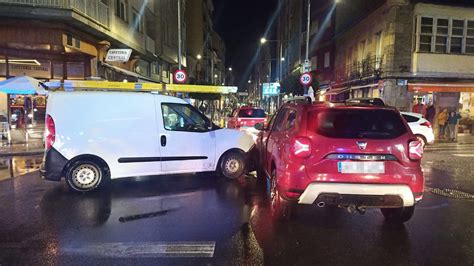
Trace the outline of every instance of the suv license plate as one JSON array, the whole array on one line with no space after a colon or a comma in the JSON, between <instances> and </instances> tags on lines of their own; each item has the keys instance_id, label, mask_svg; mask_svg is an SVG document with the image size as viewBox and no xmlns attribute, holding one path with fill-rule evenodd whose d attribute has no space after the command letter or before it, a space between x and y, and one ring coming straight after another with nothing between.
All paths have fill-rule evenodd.
<instances>
[{"instance_id":1,"label":"suv license plate","mask_svg":"<svg viewBox=\"0 0 474 266\"><path fill-rule=\"evenodd\" d=\"M376 174L381 174L385 173L385 163L383 162L338 162L338 172L343 173L355 173Z\"/></svg>"}]
</instances>

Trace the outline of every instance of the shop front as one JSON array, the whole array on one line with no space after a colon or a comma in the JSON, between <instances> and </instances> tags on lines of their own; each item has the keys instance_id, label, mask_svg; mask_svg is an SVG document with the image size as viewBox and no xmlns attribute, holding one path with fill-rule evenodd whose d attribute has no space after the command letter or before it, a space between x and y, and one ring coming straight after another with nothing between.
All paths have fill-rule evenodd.
<instances>
[{"instance_id":1,"label":"shop front","mask_svg":"<svg viewBox=\"0 0 474 266\"><path fill-rule=\"evenodd\" d=\"M456 114L460 114L461 118L458 123L456 134L459 133L473 133L472 125L474 116L474 83L456 83L408 83L408 90L413 93L413 105L418 104L423 107L433 104L436 111L436 117L438 117L439 113L446 109L449 112L455 112ZM434 127L436 136L439 136L439 123L435 120ZM420 108L423 110L426 108ZM415 108L412 109L416 111Z\"/></svg>"}]
</instances>

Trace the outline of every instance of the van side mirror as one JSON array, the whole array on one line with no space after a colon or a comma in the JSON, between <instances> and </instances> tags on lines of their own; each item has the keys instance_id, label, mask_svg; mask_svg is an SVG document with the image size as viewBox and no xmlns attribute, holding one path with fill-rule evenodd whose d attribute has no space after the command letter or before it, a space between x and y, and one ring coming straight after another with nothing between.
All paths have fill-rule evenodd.
<instances>
[{"instance_id":1,"label":"van side mirror","mask_svg":"<svg viewBox=\"0 0 474 266\"><path fill-rule=\"evenodd\" d=\"M261 131L265 130L265 126L264 123L258 123L254 125L254 128L259 131Z\"/></svg>"}]
</instances>

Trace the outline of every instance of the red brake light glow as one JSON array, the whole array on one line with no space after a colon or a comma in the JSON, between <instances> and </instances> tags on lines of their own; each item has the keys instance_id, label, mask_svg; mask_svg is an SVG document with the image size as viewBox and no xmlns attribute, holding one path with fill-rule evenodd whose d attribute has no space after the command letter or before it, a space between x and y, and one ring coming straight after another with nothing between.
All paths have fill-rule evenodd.
<instances>
[{"instance_id":1,"label":"red brake light glow","mask_svg":"<svg viewBox=\"0 0 474 266\"><path fill-rule=\"evenodd\" d=\"M421 142L417 140L415 141L410 141L409 144L409 158L412 160L421 160L421 159L423 155L423 146Z\"/></svg>"},{"instance_id":2,"label":"red brake light glow","mask_svg":"<svg viewBox=\"0 0 474 266\"><path fill-rule=\"evenodd\" d=\"M292 148L292 152L295 156L303 158L309 157L311 154L311 141L309 138L303 137L298 137L293 140Z\"/></svg>"},{"instance_id":3,"label":"red brake light glow","mask_svg":"<svg viewBox=\"0 0 474 266\"><path fill-rule=\"evenodd\" d=\"M46 145L46 149L50 149L53 145L55 141L55 125L54 121L50 115L47 115L46 120L46 130L45 134L46 138L45 139Z\"/></svg>"},{"instance_id":4,"label":"red brake light glow","mask_svg":"<svg viewBox=\"0 0 474 266\"><path fill-rule=\"evenodd\" d=\"M432 126L432 124L428 121L425 122L420 124L421 126L425 126L429 128L433 127Z\"/></svg>"}]
</instances>

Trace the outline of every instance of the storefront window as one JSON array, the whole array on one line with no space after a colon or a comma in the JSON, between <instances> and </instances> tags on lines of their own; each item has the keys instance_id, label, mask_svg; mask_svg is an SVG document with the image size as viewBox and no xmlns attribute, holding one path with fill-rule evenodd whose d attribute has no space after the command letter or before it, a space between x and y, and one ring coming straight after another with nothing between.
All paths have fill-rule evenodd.
<instances>
[{"instance_id":1,"label":"storefront window","mask_svg":"<svg viewBox=\"0 0 474 266\"><path fill-rule=\"evenodd\" d=\"M67 78L70 79L83 79L85 78L84 67L84 63L82 62L68 62L67 65Z\"/></svg>"},{"instance_id":2,"label":"storefront window","mask_svg":"<svg viewBox=\"0 0 474 266\"><path fill-rule=\"evenodd\" d=\"M63 64L61 63L53 63L53 75L54 73L53 78L56 79L62 79L63 77Z\"/></svg>"}]
</instances>

